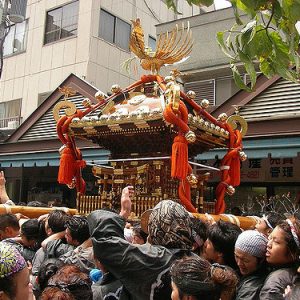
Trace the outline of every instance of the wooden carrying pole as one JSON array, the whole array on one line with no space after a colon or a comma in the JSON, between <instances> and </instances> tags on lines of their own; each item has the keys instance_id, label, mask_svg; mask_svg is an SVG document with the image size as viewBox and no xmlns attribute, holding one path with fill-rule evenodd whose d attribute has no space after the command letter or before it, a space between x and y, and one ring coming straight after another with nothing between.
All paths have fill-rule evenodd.
<instances>
[{"instance_id":1,"label":"wooden carrying pole","mask_svg":"<svg viewBox=\"0 0 300 300\"><path fill-rule=\"evenodd\" d=\"M56 210L62 210L69 214L74 215L79 213L76 209L71 209L64 207L55 207L51 208L37 207L18 206L2 205L4 204L0 205L0 214L11 213L13 214L20 213L30 218L36 218L44 214L50 213L51 211Z\"/></svg>"},{"instance_id":2,"label":"wooden carrying pole","mask_svg":"<svg viewBox=\"0 0 300 300\"><path fill-rule=\"evenodd\" d=\"M248 216L246 217L236 216L229 214L214 215L206 214L208 213L204 214L193 213L193 216L202 220L205 222L216 222L220 220L226 221L235 224L241 228L244 229L254 229L255 226L259 218L255 216ZM148 220L152 210L147 210L142 214L141 219L141 226L143 230L147 233L148 233Z\"/></svg>"}]
</instances>

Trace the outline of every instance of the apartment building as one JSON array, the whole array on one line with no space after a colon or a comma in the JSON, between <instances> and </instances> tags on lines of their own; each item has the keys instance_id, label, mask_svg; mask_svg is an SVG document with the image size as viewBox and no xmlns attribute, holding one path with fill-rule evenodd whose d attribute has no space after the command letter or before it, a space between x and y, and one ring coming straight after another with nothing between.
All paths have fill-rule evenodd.
<instances>
[{"instance_id":1,"label":"apartment building","mask_svg":"<svg viewBox=\"0 0 300 300\"><path fill-rule=\"evenodd\" d=\"M141 75L138 68L129 75L121 66L122 62L131 57L128 44L131 28L131 19L140 18L144 29L145 41L151 48L155 48L156 36L156 24L171 21L175 19L200 14L200 7L189 6L185 0L178 0L178 9L182 14L178 15L168 8L163 0L63 0L27 0L27 18L23 23L11 24L9 33L5 40L3 52L4 56L3 72L0 83L0 128L7 128L14 129L34 111L64 79L72 73L83 79L104 92L109 91L112 84L117 83L124 87L128 85Z\"/></svg>"}]
</instances>

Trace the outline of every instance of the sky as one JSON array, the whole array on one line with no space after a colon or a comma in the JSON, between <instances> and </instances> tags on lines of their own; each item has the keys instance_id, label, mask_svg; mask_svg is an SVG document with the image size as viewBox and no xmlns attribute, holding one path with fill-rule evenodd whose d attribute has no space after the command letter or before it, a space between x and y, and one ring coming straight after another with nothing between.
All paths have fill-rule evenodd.
<instances>
[{"instance_id":1,"label":"sky","mask_svg":"<svg viewBox=\"0 0 300 300\"><path fill-rule=\"evenodd\" d=\"M220 9L225 8L231 6L230 2L225 0L214 0L215 7L216 9Z\"/></svg>"}]
</instances>

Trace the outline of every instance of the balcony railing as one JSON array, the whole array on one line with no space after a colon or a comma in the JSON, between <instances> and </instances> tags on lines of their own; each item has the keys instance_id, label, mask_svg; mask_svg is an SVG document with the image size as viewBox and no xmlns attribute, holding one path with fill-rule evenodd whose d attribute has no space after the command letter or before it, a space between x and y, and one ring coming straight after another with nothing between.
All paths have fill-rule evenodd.
<instances>
[{"instance_id":1,"label":"balcony railing","mask_svg":"<svg viewBox=\"0 0 300 300\"><path fill-rule=\"evenodd\" d=\"M17 117L1 118L0 119L0 128L16 129L21 123L22 121L22 117L18 116Z\"/></svg>"}]
</instances>

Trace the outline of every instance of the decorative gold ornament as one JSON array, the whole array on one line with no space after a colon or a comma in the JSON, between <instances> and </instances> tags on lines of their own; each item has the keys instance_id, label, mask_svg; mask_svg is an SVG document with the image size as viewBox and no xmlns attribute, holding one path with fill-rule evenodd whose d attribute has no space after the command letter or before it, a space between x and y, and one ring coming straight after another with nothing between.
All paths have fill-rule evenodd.
<instances>
[{"instance_id":1,"label":"decorative gold ornament","mask_svg":"<svg viewBox=\"0 0 300 300\"><path fill-rule=\"evenodd\" d=\"M121 91L121 87L117 84L113 84L115 85L112 85L111 90L111 92L115 94L115 93L119 93Z\"/></svg>"},{"instance_id":2,"label":"decorative gold ornament","mask_svg":"<svg viewBox=\"0 0 300 300\"><path fill-rule=\"evenodd\" d=\"M59 113L61 109L65 109L65 115L70 116L71 116L76 113L76 105L72 102L66 100L69 98L67 97L76 95L77 91L68 86L64 86L58 88L61 94L62 93L64 95L64 99L56 104L53 109L53 116L56 122L58 122L60 115Z\"/></svg>"},{"instance_id":3,"label":"decorative gold ornament","mask_svg":"<svg viewBox=\"0 0 300 300\"><path fill-rule=\"evenodd\" d=\"M196 140L196 136L194 132L192 131L188 131L185 135L186 140L190 143L194 143Z\"/></svg>"},{"instance_id":4,"label":"decorative gold ornament","mask_svg":"<svg viewBox=\"0 0 300 300\"><path fill-rule=\"evenodd\" d=\"M207 109L209 106L209 100L205 99L204 98L201 102L201 107L205 109Z\"/></svg>"},{"instance_id":5,"label":"decorative gold ornament","mask_svg":"<svg viewBox=\"0 0 300 300\"><path fill-rule=\"evenodd\" d=\"M228 119L228 115L226 113L222 113L218 116L217 120L223 122L224 122Z\"/></svg>"},{"instance_id":6,"label":"decorative gold ornament","mask_svg":"<svg viewBox=\"0 0 300 300\"><path fill-rule=\"evenodd\" d=\"M60 118L60 114L59 113L61 109L65 109L65 115L70 116L71 116L76 113L76 106L73 102L69 102L69 101L64 100L59 102L54 106L53 111L53 116L56 122L58 122L59 118Z\"/></svg>"},{"instance_id":7,"label":"decorative gold ornament","mask_svg":"<svg viewBox=\"0 0 300 300\"><path fill-rule=\"evenodd\" d=\"M243 151L239 151L239 156L241 161L246 161L247 160L247 156L245 152Z\"/></svg>"},{"instance_id":8,"label":"decorative gold ornament","mask_svg":"<svg viewBox=\"0 0 300 300\"><path fill-rule=\"evenodd\" d=\"M170 34L168 32L160 34L157 39L156 48L154 52L150 49L145 47L144 36L143 30L140 23L140 18L132 21L133 25L131 33L129 45L131 50L140 60L140 64L144 70L150 71L154 73L158 73L161 67L166 64L173 64L182 60L188 57L191 52L193 44L192 36L190 28L188 22L188 27L186 28L182 25L181 31L179 34L178 26L175 27Z\"/></svg>"},{"instance_id":9,"label":"decorative gold ornament","mask_svg":"<svg viewBox=\"0 0 300 300\"><path fill-rule=\"evenodd\" d=\"M192 188L197 188L198 181L197 176L192 173L191 174L187 176L187 180Z\"/></svg>"},{"instance_id":10,"label":"decorative gold ornament","mask_svg":"<svg viewBox=\"0 0 300 300\"><path fill-rule=\"evenodd\" d=\"M62 93L64 96L65 101L68 97L69 99L69 96L73 96L76 95L77 91L68 86L62 86L64 87L60 87L58 88L61 94Z\"/></svg>"},{"instance_id":11,"label":"decorative gold ornament","mask_svg":"<svg viewBox=\"0 0 300 300\"><path fill-rule=\"evenodd\" d=\"M169 82L170 85L167 91L166 92L166 97L167 103L172 103L172 106L173 110L177 111L179 107L180 101L180 89L179 85L175 83Z\"/></svg>"},{"instance_id":12,"label":"decorative gold ornament","mask_svg":"<svg viewBox=\"0 0 300 300\"><path fill-rule=\"evenodd\" d=\"M228 185L226 189L226 193L231 196L235 193L235 189L232 185Z\"/></svg>"},{"instance_id":13,"label":"decorative gold ornament","mask_svg":"<svg viewBox=\"0 0 300 300\"><path fill-rule=\"evenodd\" d=\"M234 131L238 126L239 123L240 127L240 131L243 137L244 136L245 136L247 132L248 128L248 125L245 119L239 115L231 115L227 120L227 122L232 128Z\"/></svg>"},{"instance_id":14,"label":"decorative gold ornament","mask_svg":"<svg viewBox=\"0 0 300 300\"><path fill-rule=\"evenodd\" d=\"M196 93L194 91L190 90L191 91L188 91L186 95L191 99L193 99L193 101L196 97Z\"/></svg>"},{"instance_id":15,"label":"decorative gold ornament","mask_svg":"<svg viewBox=\"0 0 300 300\"><path fill-rule=\"evenodd\" d=\"M84 98L82 102L82 105L86 108L90 108L92 104L90 99L88 98Z\"/></svg>"}]
</instances>

